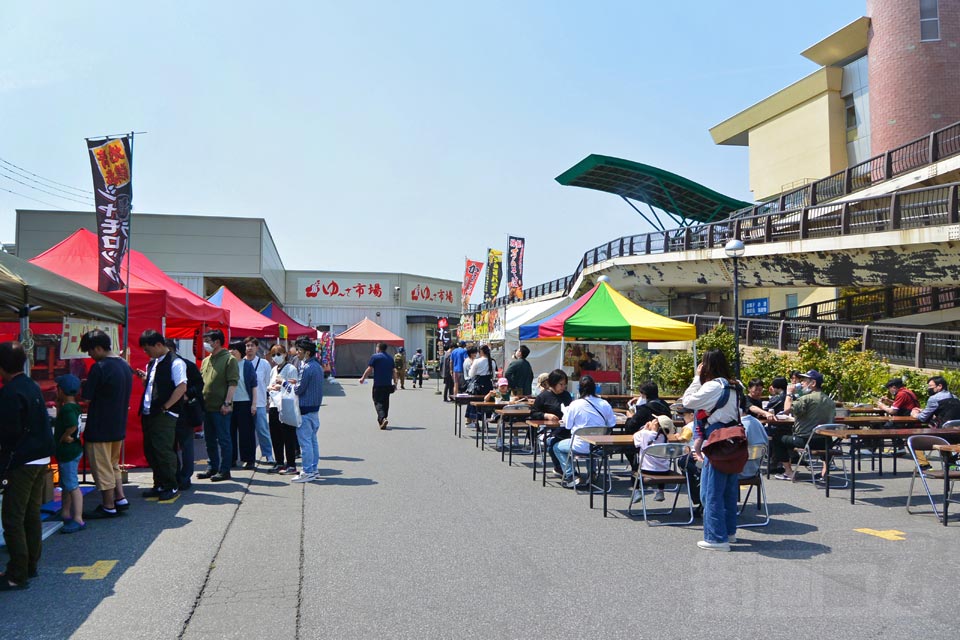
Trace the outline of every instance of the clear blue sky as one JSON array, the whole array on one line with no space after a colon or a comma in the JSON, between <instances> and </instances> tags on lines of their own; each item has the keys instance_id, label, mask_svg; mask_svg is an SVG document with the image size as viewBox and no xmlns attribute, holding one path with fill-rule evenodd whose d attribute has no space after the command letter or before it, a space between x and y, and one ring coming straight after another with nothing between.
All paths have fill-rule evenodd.
<instances>
[{"instance_id":1,"label":"clear blue sky","mask_svg":"<svg viewBox=\"0 0 960 640\"><path fill-rule=\"evenodd\" d=\"M465 3L435 0L416 2L233 2L128 3L4 2L0 15L0 158L51 180L87 190L91 182L84 137L135 130L150 132L136 140L134 167L135 212L265 217L288 269L403 271L460 280L465 256L483 260L487 247L504 249L509 234L527 237L526 287L572 273L584 251L614 238L650 229L619 197L556 184L555 177L590 153L618 156L668 169L734 197L749 200L746 148L714 146L707 129L817 69L798 53L866 12L865 0L809 0L805 2L500 1ZM50 208L0 189L0 241L13 242L16 208ZM0 186L71 210L84 206L11 182L0 163Z\"/></svg>"}]
</instances>

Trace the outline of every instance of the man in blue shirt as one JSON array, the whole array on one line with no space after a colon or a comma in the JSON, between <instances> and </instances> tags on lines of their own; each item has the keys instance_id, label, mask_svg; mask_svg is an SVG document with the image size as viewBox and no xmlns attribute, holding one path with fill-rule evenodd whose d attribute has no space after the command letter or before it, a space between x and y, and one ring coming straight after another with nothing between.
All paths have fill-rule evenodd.
<instances>
[{"instance_id":1,"label":"man in blue shirt","mask_svg":"<svg viewBox=\"0 0 960 640\"><path fill-rule=\"evenodd\" d=\"M393 383L394 361L386 354L387 344L381 342L377 347L377 353L370 358L368 366L360 378L360 384L364 384L367 377L372 375L374 380L372 392L373 402L377 413L378 423L381 430L386 430L388 425L389 397L394 390Z\"/></svg>"},{"instance_id":2,"label":"man in blue shirt","mask_svg":"<svg viewBox=\"0 0 960 640\"><path fill-rule=\"evenodd\" d=\"M453 373L454 383L454 394L457 395L465 388L465 384L463 368L463 363L467 357L466 342L461 340L459 344L458 348L454 349L450 356Z\"/></svg>"},{"instance_id":3,"label":"man in blue shirt","mask_svg":"<svg viewBox=\"0 0 960 640\"><path fill-rule=\"evenodd\" d=\"M301 414L301 422L297 429L297 436L301 449L302 469L300 474L290 480L295 483L304 483L312 481L318 477L319 450L317 436L319 425L319 408L322 403L324 378L322 366L315 357L317 348L315 342L307 338L301 338L295 343L301 360L300 379L294 391L299 399L299 406Z\"/></svg>"}]
</instances>

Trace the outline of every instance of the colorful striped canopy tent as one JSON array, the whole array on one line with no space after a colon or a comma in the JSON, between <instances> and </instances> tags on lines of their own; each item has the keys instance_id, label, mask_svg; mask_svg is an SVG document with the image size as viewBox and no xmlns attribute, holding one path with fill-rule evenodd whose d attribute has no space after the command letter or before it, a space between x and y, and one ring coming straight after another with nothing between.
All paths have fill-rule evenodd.
<instances>
[{"instance_id":1,"label":"colorful striped canopy tent","mask_svg":"<svg viewBox=\"0 0 960 640\"><path fill-rule=\"evenodd\" d=\"M521 326L519 332L520 340L564 340L629 341L655 342L696 340L696 330L694 325L661 316L637 305L615 290L606 282L600 282L570 305L537 323Z\"/></svg>"}]
</instances>

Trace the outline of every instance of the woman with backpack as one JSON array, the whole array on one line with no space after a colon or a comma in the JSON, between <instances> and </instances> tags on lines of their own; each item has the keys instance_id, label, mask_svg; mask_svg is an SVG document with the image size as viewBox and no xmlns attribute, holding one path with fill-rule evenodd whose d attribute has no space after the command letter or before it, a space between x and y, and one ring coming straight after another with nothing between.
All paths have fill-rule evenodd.
<instances>
[{"instance_id":1,"label":"woman with backpack","mask_svg":"<svg viewBox=\"0 0 960 640\"><path fill-rule=\"evenodd\" d=\"M701 450L704 443L715 429L739 423L739 389L723 353L715 349L706 352L690 385L684 393L682 400L682 406L697 411L694 433L693 454L695 461L702 462L701 485L701 500L703 508L704 540L697 542L699 548L709 550L730 551L730 543L736 543L737 512L739 493L739 473L724 473L713 467Z\"/></svg>"}]
</instances>

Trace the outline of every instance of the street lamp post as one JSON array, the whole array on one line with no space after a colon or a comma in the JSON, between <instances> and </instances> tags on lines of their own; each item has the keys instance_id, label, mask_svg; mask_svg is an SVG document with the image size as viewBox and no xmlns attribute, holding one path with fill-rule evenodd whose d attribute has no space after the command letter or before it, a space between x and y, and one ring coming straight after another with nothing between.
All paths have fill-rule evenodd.
<instances>
[{"instance_id":1,"label":"street lamp post","mask_svg":"<svg viewBox=\"0 0 960 640\"><path fill-rule=\"evenodd\" d=\"M725 253L728 257L732 258L734 271L734 313L735 317L734 322L735 344L735 377L739 380L741 367L740 354L740 333L739 318L740 314L739 303L739 282L738 259L744 255L745 251L745 245L741 240L735 238L727 242L724 248Z\"/></svg>"}]
</instances>

